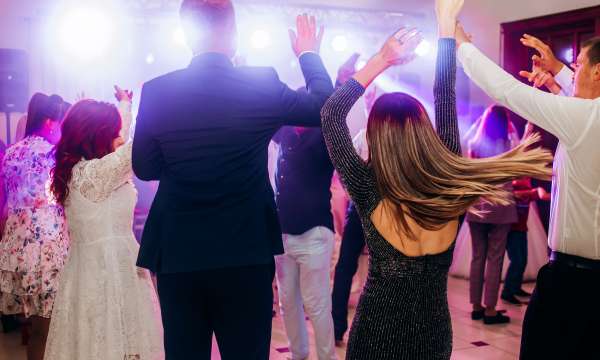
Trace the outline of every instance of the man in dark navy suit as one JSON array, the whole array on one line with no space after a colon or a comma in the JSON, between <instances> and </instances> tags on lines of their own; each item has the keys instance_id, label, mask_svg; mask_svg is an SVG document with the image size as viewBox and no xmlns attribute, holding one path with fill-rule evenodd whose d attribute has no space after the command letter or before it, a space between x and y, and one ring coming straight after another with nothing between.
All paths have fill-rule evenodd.
<instances>
[{"instance_id":1,"label":"man in dark navy suit","mask_svg":"<svg viewBox=\"0 0 600 360\"><path fill-rule=\"evenodd\" d=\"M230 0L183 0L181 15L187 40L195 55L189 67L149 81L143 88L133 147L133 169L141 180L161 180L145 227L137 265L157 272L167 359L210 359L211 339L214 332L223 360L267 359L269 355L273 296L271 286L274 274L274 255L283 253L281 232L267 169L267 150L270 139L283 125L320 126L320 109L334 88L318 54L323 29L317 32L314 18L304 15L297 18L297 33L290 31L293 49L298 57L306 82L307 92L295 92L280 81L273 68L234 67L231 60L236 51L236 28L234 10Z\"/></svg>"}]
</instances>

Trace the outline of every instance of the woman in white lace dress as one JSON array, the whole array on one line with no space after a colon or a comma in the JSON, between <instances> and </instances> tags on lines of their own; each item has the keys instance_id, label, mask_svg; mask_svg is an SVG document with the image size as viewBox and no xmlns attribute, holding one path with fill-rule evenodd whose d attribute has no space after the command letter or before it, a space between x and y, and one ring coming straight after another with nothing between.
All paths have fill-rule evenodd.
<instances>
[{"instance_id":1,"label":"woman in white lace dress","mask_svg":"<svg viewBox=\"0 0 600 360\"><path fill-rule=\"evenodd\" d=\"M56 165L53 175L52 190L58 202L64 205L71 243L71 249L60 280L45 355L45 360L153 360L164 359L161 322L157 298L148 271L135 267L138 248L132 230L133 217L137 194L132 182L131 153L131 142L127 142L131 118L131 93L116 88L120 107L91 100L80 101L68 112L63 125L63 136L56 148Z\"/></svg>"}]
</instances>

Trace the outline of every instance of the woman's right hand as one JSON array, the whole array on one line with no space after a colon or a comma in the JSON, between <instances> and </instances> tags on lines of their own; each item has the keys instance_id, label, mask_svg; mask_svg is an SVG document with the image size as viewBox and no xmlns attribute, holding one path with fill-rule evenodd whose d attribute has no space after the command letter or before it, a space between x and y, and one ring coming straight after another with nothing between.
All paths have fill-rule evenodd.
<instances>
[{"instance_id":1,"label":"woman's right hand","mask_svg":"<svg viewBox=\"0 0 600 360\"><path fill-rule=\"evenodd\" d=\"M411 62L416 56L415 51L419 44L422 42L423 38L420 32L416 29L402 28L387 40L377 55L387 64L391 66L394 65L401 65Z\"/></svg>"},{"instance_id":2,"label":"woman's right hand","mask_svg":"<svg viewBox=\"0 0 600 360\"><path fill-rule=\"evenodd\" d=\"M378 53L373 57L369 61L363 68L354 75L354 79L362 85L366 89L371 84L374 79L391 66L396 65L405 64L411 61L416 57L415 50L422 40L422 35L415 29L411 29L403 28L388 39Z\"/></svg>"}]
</instances>

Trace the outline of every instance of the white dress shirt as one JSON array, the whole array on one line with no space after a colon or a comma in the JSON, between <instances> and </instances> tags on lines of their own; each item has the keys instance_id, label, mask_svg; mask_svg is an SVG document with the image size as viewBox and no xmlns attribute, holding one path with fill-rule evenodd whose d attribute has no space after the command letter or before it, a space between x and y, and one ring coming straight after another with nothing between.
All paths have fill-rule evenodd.
<instances>
[{"instance_id":1,"label":"white dress shirt","mask_svg":"<svg viewBox=\"0 0 600 360\"><path fill-rule=\"evenodd\" d=\"M551 213L549 236L549 245L552 250L591 259L600 260L600 99L591 100L553 95L528 86L517 80L485 56L473 44L465 43L459 47L458 56L468 76L493 99L531 122L556 136L560 142L555 155Z\"/></svg>"},{"instance_id":2,"label":"white dress shirt","mask_svg":"<svg viewBox=\"0 0 600 360\"><path fill-rule=\"evenodd\" d=\"M555 76L555 80L561 88L561 94L567 96L572 96L574 88L573 84L573 80L574 72L566 65L562 67L560 72Z\"/></svg>"}]
</instances>

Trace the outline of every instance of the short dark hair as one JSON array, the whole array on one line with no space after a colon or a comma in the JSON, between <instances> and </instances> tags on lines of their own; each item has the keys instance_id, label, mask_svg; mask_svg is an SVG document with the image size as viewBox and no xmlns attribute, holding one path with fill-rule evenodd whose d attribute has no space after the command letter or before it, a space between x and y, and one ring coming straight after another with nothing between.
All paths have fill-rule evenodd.
<instances>
[{"instance_id":1,"label":"short dark hair","mask_svg":"<svg viewBox=\"0 0 600 360\"><path fill-rule=\"evenodd\" d=\"M232 26L235 22L235 14L232 2L229 0L183 0L180 10L180 16L182 20L194 23L194 25L199 25L210 30L221 29Z\"/></svg>"},{"instance_id":2,"label":"short dark hair","mask_svg":"<svg viewBox=\"0 0 600 360\"><path fill-rule=\"evenodd\" d=\"M582 43L582 49L587 48L589 48L587 55L589 59L591 65L593 66L599 63L600 63L600 36L596 36Z\"/></svg>"}]
</instances>

